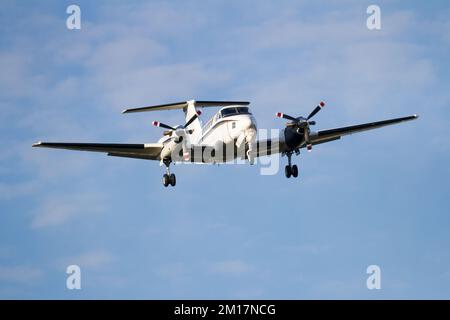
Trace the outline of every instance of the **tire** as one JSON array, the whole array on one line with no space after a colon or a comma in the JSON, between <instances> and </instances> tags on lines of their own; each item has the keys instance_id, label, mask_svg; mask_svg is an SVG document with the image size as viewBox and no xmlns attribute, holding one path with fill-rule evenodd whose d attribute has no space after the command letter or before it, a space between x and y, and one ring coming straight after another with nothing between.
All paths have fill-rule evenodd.
<instances>
[{"instance_id":1,"label":"tire","mask_svg":"<svg viewBox=\"0 0 450 320\"><path fill-rule=\"evenodd\" d=\"M298 169L297 165L293 165L291 169L292 176L295 178L299 177L298 176Z\"/></svg>"},{"instance_id":2,"label":"tire","mask_svg":"<svg viewBox=\"0 0 450 320\"><path fill-rule=\"evenodd\" d=\"M285 168L285 176L288 178L290 178L292 173L291 167L287 165Z\"/></svg>"},{"instance_id":3,"label":"tire","mask_svg":"<svg viewBox=\"0 0 450 320\"><path fill-rule=\"evenodd\" d=\"M169 178L169 181L171 186L175 186L176 184L176 178L175 174L171 174Z\"/></svg>"},{"instance_id":4,"label":"tire","mask_svg":"<svg viewBox=\"0 0 450 320\"><path fill-rule=\"evenodd\" d=\"M163 176L163 183L164 187L167 187L169 185L170 181L169 175L165 174Z\"/></svg>"}]
</instances>

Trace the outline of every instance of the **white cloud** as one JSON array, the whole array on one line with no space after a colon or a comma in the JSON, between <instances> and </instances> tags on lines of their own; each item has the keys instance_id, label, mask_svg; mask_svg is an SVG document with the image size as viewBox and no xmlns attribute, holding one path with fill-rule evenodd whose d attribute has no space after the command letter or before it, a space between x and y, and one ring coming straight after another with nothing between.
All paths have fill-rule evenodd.
<instances>
[{"instance_id":1,"label":"white cloud","mask_svg":"<svg viewBox=\"0 0 450 320\"><path fill-rule=\"evenodd\" d=\"M0 199L4 199L8 200L14 198L26 196L33 193L34 192L38 189L38 183L35 181L25 181L27 182L9 183L0 183Z\"/></svg>"},{"instance_id":2,"label":"white cloud","mask_svg":"<svg viewBox=\"0 0 450 320\"><path fill-rule=\"evenodd\" d=\"M102 250L94 250L92 251L86 252L74 257L64 258L63 261L64 266L72 265L73 264L78 265L81 269L85 268L94 269L100 269L110 264L114 261L114 256L110 253L106 251Z\"/></svg>"},{"instance_id":3,"label":"white cloud","mask_svg":"<svg viewBox=\"0 0 450 320\"><path fill-rule=\"evenodd\" d=\"M0 83L2 87L2 93L5 94L10 90L20 90L21 81L23 80L24 75L28 74L28 70L30 66L31 62L30 56L23 53L17 51L11 52L4 51L0 53L0 66L3 71L0 75ZM7 72L11 70L12 72Z\"/></svg>"},{"instance_id":4,"label":"white cloud","mask_svg":"<svg viewBox=\"0 0 450 320\"><path fill-rule=\"evenodd\" d=\"M306 244L295 245L291 245L282 247L281 249L287 251L291 254L298 255L306 254L307 255L314 255L325 254L329 252L330 251L330 247L328 245L312 243L304 243Z\"/></svg>"},{"instance_id":5,"label":"white cloud","mask_svg":"<svg viewBox=\"0 0 450 320\"><path fill-rule=\"evenodd\" d=\"M283 111L297 115L307 113L321 98L333 106L339 107L339 116L343 118L350 116L355 119L377 116L382 112L387 115L400 114L411 111L409 101L414 96L420 96L426 90L431 88L437 82L436 68L433 61L424 55L422 47L413 42L404 39L405 30L417 28L415 17L408 12L383 15L387 26L377 34L369 32L361 21L361 16L356 12L335 11L312 21L289 15L285 17L276 16L244 30L241 38L249 51L238 59L244 64L247 63L255 73L261 72L261 77L239 89L239 92L246 93L260 106L267 108L281 104L285 106ZM260 63L265 54L272 57L273 63ZM254 55L253 60L246 55ZM386 102L388 95L392 100Z\"/></svg>"},{"instance_id":6,"label":"white cloud","mask_svg":"<svg viewBox=\"0 0 450 320\"><path fill-rule=\"evenodd\" d=\"M43 276L43 272L39 269L27 266L0 266L0 283L10 283L29 284L33 284L41 280Z\"/></svg>"},{"instance_id":7,"label":"white cloud","mask_svg":"<svg viewBox=\"0 0 450 320\"><path fill-rule=\"evenodd\" d=\"M88 217L94 214L103 213L106 209L106 201L104 196L99 193L92 193L62 194L52 193L40 204L40 207L36 211L32 223L32 228L40 228L59 225L76 218L83 217Z\"/></svg>"},{"instance_id":8,"label":"white cloud","mask_svg":"<svg viewBox=\"0 0 450 320\"><path fill-rule=\"evenodd\" d=\"M179 262L173 262L175 263L165 265L157 268L155 269L155 273L159 276L160 276L169 280L172 282L175 282L186 279L188 273L188 268L186 264Z\"/></svg>"},{"instance_id":9,"label":"white cloud","mask_svg":"<svg viewBox=\"0 0 450 320\"><path fill-rule=\"evenodd\" d=\"M241 275L246 274L252 271L253 269L249 264L241 260L224 260L226 261L222 261L213 263L209 266L209 270L211 273L215 273L225 275L230 275L237 276Z\"/></svg>"}]
</instances>

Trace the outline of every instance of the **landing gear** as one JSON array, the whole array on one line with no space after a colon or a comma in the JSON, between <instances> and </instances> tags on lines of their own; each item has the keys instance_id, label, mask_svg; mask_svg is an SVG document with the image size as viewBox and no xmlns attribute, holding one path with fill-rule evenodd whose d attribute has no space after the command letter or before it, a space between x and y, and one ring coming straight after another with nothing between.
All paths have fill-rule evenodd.
<instances>
[{"instance_id":1,"label":"landing gear","mask_svg":"<svg viewBox=\"0 0 450 320\"><path fill-rule=\"evenodd\" d=\"M166 172L163 176L163 180L162 180L164 187L170 186L168 185L175 186L176 184L176 178L175 174L172 173L171 175L169 167L170 165L170 160L165 160L163 161L166 166Z\"/></svg>"},{"instance_id":2,"label":"landing gear","mask_svg":"<svg viewBox=\"0 0 450 320\"><path fill-rule=\"evenodd\" d=\"M164 174L163 177L163 183L164 187L170 186L168 185L175 186L176 184L176 176L173 174Z\"/></svg>"},{"instance_id":3,"label":"landing gear","mask_svg":"<svg viewBox=\"0 0 450 320\"><path fill-rule=\"evenodd\" d=\"M175 186L176 184L176 178L175 174L171 173L173 174L170 174L169 178L171 186Z\"/></svg>"},{"instance_id":4,"label":"landing gear","mask_svg":"<svg viewBox=\"0 0 450 320\"><path fill-rule=\"evenodd\" d=\"M167 187L170 183L170 179L168 174L164 174L163 177L163 183L164 187Z\"/></svg>"},{"instance_id":5,"label":"landing gear","mask_svg":"<svg viewBox=\"0 0 450 320\"><path fill-rule=\"evenodd\" d=\"M292 151L288 152L286 154L288 158L288 164L285 168L285 176L288 178L292 177L297 178L298 176L298 169L297 165L292 165L291 163ZM297 155L297 152L296 153Z\"/></svg>"},{"instance_id":6,"label":"landing gear","mask_svg":"<svg viewBox=\"0 0 450 320\"><path fill-rule=\"evenodd\" d=\"M291 166L287 165L285 168L285 176L288 178L290 178L292 174Z\"/></svg>"},{"instance_id":7,"label":"landing gear","mask_svg":"<svg viewBox=\"0 0 450 320\"><path fill-rule=\"evenodd\" d=\"M293 165L291 168L291 172L293 177L296 178L298 177L298 169L297 165Z\"/></svg>"}]
</instances>

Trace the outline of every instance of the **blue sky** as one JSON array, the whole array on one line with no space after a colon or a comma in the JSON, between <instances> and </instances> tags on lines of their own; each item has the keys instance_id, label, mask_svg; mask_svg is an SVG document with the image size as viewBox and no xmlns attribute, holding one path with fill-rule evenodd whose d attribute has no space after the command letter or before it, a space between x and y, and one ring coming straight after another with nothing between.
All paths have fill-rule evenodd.
<instances>
[{"instance_id":1,"label":"blue sky","mask_svg":"<svg viewBox=\"0 0 450 320\"><path fill-rule=\"evenodd\" d=\"M373 2L348 0L320 2L288 1L154 1L148 2L78 1L82 15L82 30L66 30L66 9L71 1L3 1L0 13L0 131L2 149L0 161L0 298L127 298L270 298L311 299L450 298L450 168L449 92L450 7L447 1L380 1L382 30L372 32L366 28L366 8ZM262 177L259 166L174 166L178 180L176 188L161 187L162 168L155 162L107 157L99 154L30 148L33 141L127 142L154 142L162 132L150 126L155 119L175 124L183 122L182 112L129 115L119 114L124 107L174 102L191 99L249 100L260 128L281 128L283 123L273 117L276 111L305 116L322 99L328 105L316 118L319 130L334 127L418 113L420 120L348 137L319 147L294 159L300 168L300 179L286 179L282 173ZM65 268L74 263L82 268L82 290L67 291ZM382 290L366 289L366 268L373 263L382 267Z\"/></svg>"}]
</instances>

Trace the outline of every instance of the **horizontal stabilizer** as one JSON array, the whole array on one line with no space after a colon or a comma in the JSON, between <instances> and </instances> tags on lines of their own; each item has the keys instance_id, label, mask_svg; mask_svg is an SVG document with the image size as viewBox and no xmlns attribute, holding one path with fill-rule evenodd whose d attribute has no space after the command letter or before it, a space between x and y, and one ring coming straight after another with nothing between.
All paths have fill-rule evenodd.
<instances>
[{"instance_id":1,"label":"horizontal stabilizer","mask_svg":"<svg viewBox=\"0 0 450 320\"><path fill-rule=\"evenodd\" d=\"M123 110L122 113L129 113L142 112L153 111L166 110L183 109L187 107L189 102L194 103L195 107L220 107L234 105L249 105L251 102L243 101L200 101L190 100L192 101L187 101L168 104L157 105L153 106L140 107L136 108L131 108Z\"/></svg>"}]
</instances>

